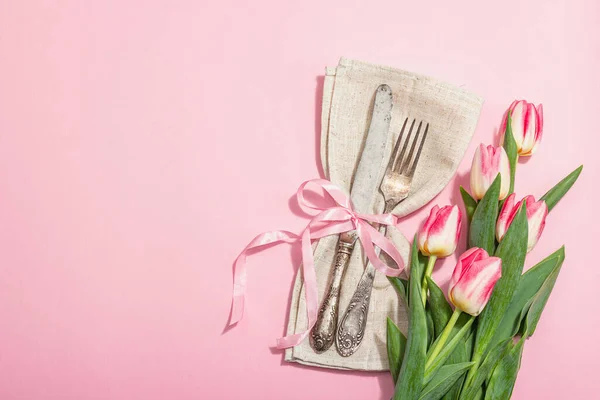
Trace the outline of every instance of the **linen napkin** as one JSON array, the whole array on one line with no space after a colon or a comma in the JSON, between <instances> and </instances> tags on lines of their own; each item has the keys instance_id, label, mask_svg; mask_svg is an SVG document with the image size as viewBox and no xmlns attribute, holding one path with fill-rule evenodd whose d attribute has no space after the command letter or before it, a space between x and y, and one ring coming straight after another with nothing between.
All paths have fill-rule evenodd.
<instances>
[{"instance_id":1,"label":"linen napkin","mask_svg":"<svg viewBox=\"0 0 600 400\"><path fill-rule=\"evenodd\" d=\"M395 140L406 117L429 122L429 133L413 181L409 197L396 207L392 213L402 217L422 207L436 196L450 181L463 157L476 127L483 101L480 97L460 88L432 78L393 68L342 58L337 67L326 68L322 103L321 160L327 178L349 192L368 129L375 90L381 84L388 84L393 92L393 108L386 157L381 164L379 179L383 176ZM315 366L343 369L378 371L389 369L386 346L386 317L391 317L406 334L407 326L407 313L384 274L377 273L374 283L365 336L358 350L350 358L338 355L335 345L322 354L315 353L307 339L295 347L286 350L285 360ZM338 236L329 236L320 240L314 248L315 264L320 302L323 298L331 273ZM341 318L364 270L367 261L358 242L343 279L339 308ZM300 268L294 285L287 331L288 335L307 330L307 318L302 276ZM410 245L406 238L394 227L388 227L388 233L407 263ZM372 207L367 213L381 213L384 205L382 196L378 192L373 194Z\"/></svg>"}]
</instances>

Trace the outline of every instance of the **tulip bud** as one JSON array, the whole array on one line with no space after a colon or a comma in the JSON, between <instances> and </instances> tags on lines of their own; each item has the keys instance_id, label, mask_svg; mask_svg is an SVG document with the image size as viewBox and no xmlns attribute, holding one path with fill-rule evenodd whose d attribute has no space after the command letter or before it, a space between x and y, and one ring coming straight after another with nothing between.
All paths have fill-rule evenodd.
<instances>
[{"instance_id":1,"label":"tulip bud","mask_svg":"<svg viewBox=\"0 0 600 400\"><path fill-rule=\"evenodd\" d=\"M519 156L529 156L533 154L541 140L543 129L543 108L541 103L536 107L533 103L529 103L523 99L512 103L508 110L511 114L511 123L512 133L515 140ZM503 135L506 132L507 116L506 114L500 127Z\"/></svg>"},{"instance_id":2,"label":"tulip bud","mask_svg":"<svg viewBox=\"0 0 600 400\"><path fill-rule=\"evenodd\" d=\"M533 196L529 195L517 203L515 203L515 194L513 193L508 197L504 203L497 221L496 234L498 241L502 240L508 228L514 219L522 203L525 202L528 224L528 243L527 252L531 251L537 243L545 226L545 220L548 213L548 208L545 201L541 200L536 202Z\"/></svg>"},{"instance_id":3,"label":"tulip bud","mask_svg":"<svg viewBox=\"0 0 600 400\"><path fill-rule=\"evenodd\" d=\"M499 200L503 200L507 196L510 189L510 166L507 154L503 147L486 146L481 143L475 153L472 164L470 184L473 197L478 200L482 199L489 188L499 173L501 176L501 184Z\"/></svg>"},{"instance_id":4,"label":"tulip bud","mask_svg":"<svg viewBox=\"0 0 600 400\"><path fill-rule=\"evenodd\" d=\"M418 245L421 252L426 256L445 257L450 255L455 251L460 233L462 218L461 212L458 206L446 206L440 209L437 205L431 209L430 214L418 234Z\"/></svg>"},{"instance_id":5,"label":"tulip bud","mask_svg":"<svg viewBox=\"0 0 600 400\"><path fill-rule=\"evenodd\" d=\"M473 316L479 315L489 300L496 283L501 276L502 264L502 260L497 257L490 257L484 249L474 247L468 250L460 256L450 281L449 290L449 298L456 308Z\"/></svg>"}]
</instances>

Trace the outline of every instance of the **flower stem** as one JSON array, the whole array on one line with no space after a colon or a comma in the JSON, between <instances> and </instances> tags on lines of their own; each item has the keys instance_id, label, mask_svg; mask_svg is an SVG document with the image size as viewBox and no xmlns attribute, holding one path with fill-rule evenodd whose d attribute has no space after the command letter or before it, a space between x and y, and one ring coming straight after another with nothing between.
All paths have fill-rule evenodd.
<instances>
[{"instance_id":1,"label":"flower stem","mask_svg":"<svg viewBox=\"0 0 600 400\"><path fill-rule=\"evenodd\" d=\"M453 328L455 325L462 311L457 308L454 311L450 319L441 334L440 337L427 360L425 368L427 370L431 365L445 345Z\"/></svg>"},{"instance_id":2,"label":"flower stem","mask_svg":"<svg viewBox=\"0 0 600 400\"><path fill-rule=\"evenodd\" d=\"M478 353L474 353L471 361L475 362L474 363L472 367L468 370L467 376L464 382L464 386L465 388L469 386L475 375L479 366L481 357L482 356Z\"/></svg>"},{"instance_id":3,"label":"flower stem","mask_svg":"<svg viewBox=\"0 0 600 400\"><path fill-rule=\"evenodd\" d=\"M436 261L437 257L433 255L430 255L428 261L424 275L422 285L422 291L421 295L422 297L424 307L426 304L428 289L428 283L427 278L430 278Z\"/></svg>"}]
</instances>

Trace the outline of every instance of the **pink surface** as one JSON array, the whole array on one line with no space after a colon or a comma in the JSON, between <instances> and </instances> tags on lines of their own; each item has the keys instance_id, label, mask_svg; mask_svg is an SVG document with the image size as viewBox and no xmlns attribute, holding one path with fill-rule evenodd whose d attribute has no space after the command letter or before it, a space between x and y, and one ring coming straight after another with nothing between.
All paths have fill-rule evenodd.
<instances>
[{"instance_id":1,"label":"pink surface","mask_svg":"<svg viewBox=\"0 0 600 400\"><path fill-rule=\"evenodd\" d=\"M598 121L600 78L600 5L596 0L578 1L427 2L257 1L239 2L177 1L0 1L0 392L1 399L390 399L392 384L387 374L333 372L282 363L282 352L269 350L277 336L283 335L293 271L290 260L299 261L299 248L279 247L251 258L247 317L237 328L222 334L230 308L232 260L257 232L275 228L300 229L306 222L289 201L301 181L319 176L316 154L321 76L325 65L334 65L342 55L429 74L478 92L486 101L476 134L457 180L465 183L471 155L480 141L489 142L511 100L523 97L545 106L545 138L535 157L519 166L518 193L539 195L582 162L584 173L568 197L549 216L545 233L528 259L530 265L565 243L568 257L535 337L528 341L514 399L597 399L600 315L597 290L600 274L595 258L600 222L593 210L600 173ZM404 222L402 230L410 236L429 211L425 208ZM441 204L460 199L453 183L435 201ZM450 275L452 258L435 274L439 281Z\"/></svg>"}]
</instances>

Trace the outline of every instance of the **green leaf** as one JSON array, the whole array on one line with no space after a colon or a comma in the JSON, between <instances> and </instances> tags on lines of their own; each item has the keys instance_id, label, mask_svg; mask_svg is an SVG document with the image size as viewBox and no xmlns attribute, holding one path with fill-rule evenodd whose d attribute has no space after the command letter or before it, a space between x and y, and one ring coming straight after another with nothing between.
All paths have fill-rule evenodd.
<instances>
[{"instance_id":1,"label":"green leaf","mask_svg":"<svg viewBox=\"0 0 600 400\"><path fill-rule=\"evenodd\" d=\"M469 224L470 224L474 213L477 207L477 202L461 185L460 187L460 191L463 201L468 219Z\"/></svg>"},{"instance_id":2,"label":"green leaf","mask_svg":"<svg viewBox=\"0 0 600 400\"><path fill-rule=\"evenodd\" d=\"M426 361L427 341L428 334L426 316L421 296L421 282L424 270L424 266L419 259L416 236L415 236L412 247L410 277L409 294L409 329L405 352L400 372L393 399L396 400L417 400L423 387L423 379Z\"/></svg>"},{"instance_id":3,"label":"green leaf","mask_svg":"<svg viewBox=\"0 0 600 400\"><path fill-rule=\"evenodd\" d=\"M477 398L479 390L480 390L483 384L490 376L499 359L501 359L510 349L509 345L511 344L512 338L499 343L490 350L481 364L473 378L467 382L467 387L463 389L463 393L461 395L461 400L472 400Z\"/></svg>"},{"instance_id":4,"label":"green leaf","mask_svg":"<svg viewBox=\"0 0 600 400\"><path fill-rule=\"evenodd\" d=\"M507 117L507 122L505 131L504 136L503 146L507 154L509 160L510 170L510 185L509 194L513 193L514 189L516 171L517 167L518 157L517 146L512 131L511 121L512 121L511 113L509 110Z\"/></svg>"},{"instance_id":5,"label":"green leaf","mask_svg":"<svg viewBox=\"0 0 600 400\"><path fill-rule=\"evenodd\" d=\"M469 243L470 247L479 247L484 249L490 254L494 254L495 244L495 230L498 213L498 199L499 197L501 178L499 173L487 191L483 198L478 204L473 216L469 231Z\"/></svg>"},{"instance_id":6,"label":"green leaf","mask_svg":"<svg viewBox=\"0 0 600 400\"><path fill-rule=\"evenodd\" d=\"M470 328L475 318L473 318L467 314L468 319L463 325L458 332L454 335L450 341L446 343L438 355L430 366L425 372L424 379L425 382L429 382L433 378L437 372L446 362L460 343L462 345L462 341L470 330Z\"/></svg>"},{"instance_id":7,"label":"green leaf","mask_svg":"<svg viewBox=\"0 0 600 400\"><path fill-rule=\"evenodd\" d=\"M482 387L480 387L476 394L474 398L474 400L483 400L484 398L484 392Z\"/></svg>"},{"instance_id":8,"label":"green leaf","mask_svg":"<svg viewBox=\"0 0 600 400\"><path fill-rule=\"evenodd\" d=\"M419 283L420 287L423 281L424 274L425 272L425 268L429 260L429 257L424 255L419 252L418 251L417 257L417 261L419 265L419 268L421 275Z\"/></svg>"},{"instance_id":9,"label":"green leaf","mask_svg":"<svg viewBox=\"0 0 600 400\"><path fill-rule=\"evenodd\" d=\"M391 284L396 290L400 298L408 305L408 280L402 279L403 278L392 277L388 277L388 279Z\"/></svg>"},{"instance_id":10,"label":"green leaf","mask_svg":"<svg viewBox=\"0 0 600 400\"><path fill-rule=\"evenodd\" d=\"M427 326L428 338L427 343L428 349L434 341L435 340L434 323L432 318L432 314L431 307L426 307L426 318Z\"/></svg>"},{"instance_id":11,"label":"green leaf","mask_svg":"<svg viewBox=\"0 0 600 400\"><path fill-rule=\"evenodd\" d=\"M528 229L526 211L525 207L521 206L498 248L495 255L502 259L502 275L496 284L488 303L478 318L478 324L473 359L477 361L483 357L489 345L513 298L514 293L520 280L527 251L527 241Z\"/></svg>"},{"instance_id":12,"label":"green leaf","mask_svg":"<svg viewBox=\"0 0 600 400\"><path fill-rule=\"evenodd\" d=\"M509 343L510 350L506 355L499 360L494 370L487 386L485 400L503 400L510 399L521 363L521 359L525 341L524 337L516 344Z\"/></svg>"},{"instance_id":13,"label":"green leaf","mask_svg":"<svg viewBox=\"0 0 600 400\"><path fill-rule=\"evenodd\" d=\"M531 304L527 313L527 316L525 320L525 326L524 337L531 337L535 331L544 308L554 287L562 265L562 260L547 278L532 300Z\"/></svg>"},{"instance_id":14,"label":"green leaf","mask_svg":"<svg viewBox=\"0 0 600 400\"><path fill-rule=\"evenodd\" d=\"M422 392L418 400L438 400L442 398L462 375L475 363L471 362L465 362L456 364L446 365L442 367L425 387Z\"/></svg>"},{"instance_id":15,"label":"green leaf","mask_svg":"<svg viewBox=\"0 0 600 400\"><path fill-rule=\"evenodd\" d=\"M475 341L478 323L477 318L470 333L465 339L465 349L467 356L469 360L472 359L473 351L474 351Z\"/></svg>"},{"instance_id":16,"label":"green leaf","mask_svg":"<svg viewBox=\"0 0 600 400\"><path fill-rule=\"evenodd\" d=\"M445 297L443 292L435 282L429 277L427 277L429 292L429 303L434 326L435 335L436 339L441 333L447 324L453 312Z\"/></svg>"},{"instance_id":17,"label":"green leaf","mask_svg":"<svg viewBox=\"0 0 600 400\"><path fill-rule=\"evenodd\" d=\"M395 323L388 317L387 320L387 350L390 370L394 383L397 382L401 367L407 340Z\"/></svg>"},{"instance_id":18,"label":"green leaf","mask_svg":"<svg viewBox=\"0 0 600 400\"><path fill-rule=\"evenodd\" d=\"M521 325L522 318L526 315L534 297L547 279L555 269L560 268L565 258L564 247L558 250L531 268L522 275L520 279L512 300L502 319L502 321L498 327L492 343L496 343L515 335Z\"/></svg>"},{"instance_id":19,"label":"green leaf","mask_svg":"<svg viewBox=\"0 0 600 400\"><path fill-rule=\"evenodd\" d=\"M431 309L435 332L436 340L446 326L453 312L452 308L447 301L441 289L430 277L427 277L429 288L429 302ZM467 313L462 313L452 330L450 336L454 336L457 332L461 330L464 325L471 318Z\"/></svg>"},{"instance_id":20,"label":"green leaf","mask_svg":"<svg viewBox=\"0 0 600 400\"><path fill-rule=\"evenodd\" d=\"M465 338L463 338L462 343L458 344L454 351L447 360L447 364L453 364L457 363L468 362L470 358L467 356L465 348ZM443 400L453 400L457 399L463 384L464 380L466 376L462 374L450 390L444 395Z\"/></svg>"},{"instance_id":21,"label":"green leaf","mask_svg":"<svg viewBox=\"0 0 600 400\"><path fill-rule=\"evenodd\" d=\"M475 342L476 333L477 329L478 322L478 318L476 318L470 333L464 340L464 347L467 358L467 360L472 360ZM463 386L466 386L465 382L467 378L462 378L463 383L462 383L459 391L456 397L449 400L458 400L463 398L461 397L457 396L461 394ZM476 366L471 368L473 370ZM471 371L468 372L471 374Z\"/></svg>"},{"instance_id":22,"label":"green leaf","mask_svg":"<svg viewBox=\"0 0 600 400\"><path fill-rule=\"evenodd\" d=\"M546 202L549 211L551 211L561 199L570 189L578 178L583 168L583 164L567 176L540 198Z\"/></svg>"}]
</instances>

